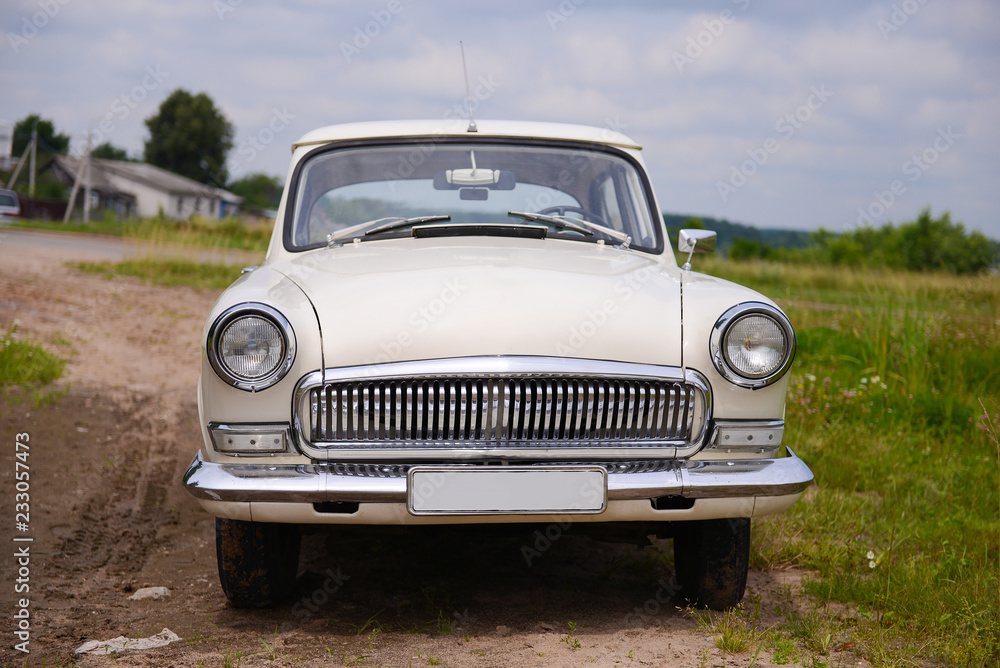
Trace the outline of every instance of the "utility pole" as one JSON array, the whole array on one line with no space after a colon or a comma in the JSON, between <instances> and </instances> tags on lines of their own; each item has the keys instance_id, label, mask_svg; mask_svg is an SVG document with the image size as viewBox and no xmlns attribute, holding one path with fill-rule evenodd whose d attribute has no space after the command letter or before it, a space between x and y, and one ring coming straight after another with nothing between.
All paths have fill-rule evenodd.
<instances>
[{"instance_id":1,"label":"utility pole","mask_svg":"<svg viewBox=\"0 0 1000 668\"><path fill-rule=\"evenodd\" d=\"M38 136L37 129L37 120L32 128L32 137L30 143L30 149L29 196L33 198L35 194L36 170L36 163Z\"/></svg>"},{"instance_id":2,"label":"utility pole","mask_svg":"<svg viewBox=\"0 0 1000 668\"><path fill-rule=\"evenodd\" d=\"M7 185L7 189L12 189L17 180L20 173L25 164L26 159L31 159L33 166L35 152L34 147L37 142L37 131L35 130L29 143L22 154L19 158L15 169Z\"/></svg>"},{"instance_id":3,"label":"utility pole","mask_svg":"<svg viewBox=\"0 0 1000 668\"><path fill-rule=\"evenodd\" d=\"M67 205L63 221L64 224L68 222L75 207L75 200L79 190L81 182L86 181L86 186L84 208L85 223L89 216L90 178L89 164L90 162L91 140L91 135L88 130L88 138L86 154L80 159L72 190ZM86 179L83 178L86 172Z\"/></svg>"},{"instance_id":4,"label":"utility pole","mask_svg":"<svg viewBox=\"0 0 1000 668\"><path fill-rule=\"evenodd\" d=\"M88 129L87 146L85 160L86 165L85 180L84 209L84 224L89 224L91 195L91 157L90 159L92 134Z\"/></svg>"}]
</instances>

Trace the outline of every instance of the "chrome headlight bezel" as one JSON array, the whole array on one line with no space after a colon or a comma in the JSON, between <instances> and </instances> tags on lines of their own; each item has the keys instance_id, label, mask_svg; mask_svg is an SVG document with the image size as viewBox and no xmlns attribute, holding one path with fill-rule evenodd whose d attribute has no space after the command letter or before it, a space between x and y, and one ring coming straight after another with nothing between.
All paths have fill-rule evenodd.
<instances>
[{"instance_id":1,"label":"chrome headlight bezel","mask_svg":"<svg viewBox=\"0 0 1000 668\"><path fill-rule=\"evenodd\" d=\"M267 305L258 303L242 303L226 309L215 321L210 328L206 343L206 351L209 362L219 377L229 385L245 391L254 392L268 388L279 382L291 368L295 358L296 346L294 332L288 320L277 310ZM236 373L225 363L219 349L222 336L233 323L245 317L254 317L263 319L273 325L282 337L282 351L274 367L260 377L250 378Z\"/></svg>"},{"instance_id":2,"label":"chrome headlight bezel","mask_svg":"<svg viewBox=\"0 0 1000 668\"><path fill-rule=\"evenodd\" d=\"M795 334L790 321L779 309L761 302L747 302L735 306L727 310L716 322L710 338L710 354L716 370L728 381L741 387L757 389L771 385L785 375L792 363L796 348ZM732 330L733 326L749 316L761 316L772 321L776 324L784 338L784 354L780 363L764 374L754 375L738 370L725 353L727 337Z\"/></svg>"}]
</instances>

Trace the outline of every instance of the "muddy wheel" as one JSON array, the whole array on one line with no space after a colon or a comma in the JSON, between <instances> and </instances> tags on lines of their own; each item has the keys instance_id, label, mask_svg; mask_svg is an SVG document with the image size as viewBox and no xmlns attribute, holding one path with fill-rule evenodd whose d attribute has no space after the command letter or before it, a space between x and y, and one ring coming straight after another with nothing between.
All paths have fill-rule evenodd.
<instances>
[{"instance_id":1,"label":"muddy wheel","mask_svg":"<svg viewBox=\"0 0 1000 668\"><path fill-rule=\"evenodd\" d=\"M223 590L232 605L240 608L269 606L289 598L294 590L298 566L301 537L297 525L250 522L217 518L216 523L217 556L220 579Z\"/></svg>"},{"instance_id":2,"label":"muddy wheel","mask_svg":"<svg viewBox=\"0 0 1000 668\"><path fill-rule=\"evenodd\" d=\"M675 529L674 546L676 574L682 597L690 604L696 607L723 610L733 607L741 601L745 591L749 561L750 533L751 522L749 518L726 519L678 522Z\"/></svg>"}]
</instances>

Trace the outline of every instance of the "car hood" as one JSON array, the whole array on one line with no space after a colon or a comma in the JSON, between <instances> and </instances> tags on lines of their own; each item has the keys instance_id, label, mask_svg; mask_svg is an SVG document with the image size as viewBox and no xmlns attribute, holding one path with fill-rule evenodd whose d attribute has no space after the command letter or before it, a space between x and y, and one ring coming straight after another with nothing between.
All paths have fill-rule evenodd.
<instances>
[{"instance_id":1,"label":"car hood","mask_svg":"<svg viewBox=\"0 0 1000 668\"><path fill-rule=\"evenodd\" d=\"M470 238L434 240L403 239L353 244L307 253L273 267L299 285L312 302L321 324L325 366L336 367L396 361L487 355L536 355L625 361L680 366L680 285L676 269L662 265L655 256L596 244L552 240L538 241L527 247L522 240L491 239L489 246Z\"/></svg>"}]
</instances>

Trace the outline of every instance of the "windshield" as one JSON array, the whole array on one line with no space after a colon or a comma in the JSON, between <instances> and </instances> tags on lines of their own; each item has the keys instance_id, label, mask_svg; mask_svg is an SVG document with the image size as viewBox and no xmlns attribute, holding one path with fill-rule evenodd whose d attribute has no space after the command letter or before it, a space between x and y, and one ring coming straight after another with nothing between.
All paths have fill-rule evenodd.
<instances>
[{"instance_id":1,"label":"windshield","mask_svg":"<svg viewBox=\"0 0 1000 668\"><path fill-rule=\"evenodd\" d=\"M661 249L659 225L654 224L643 178L631 161L617 152L530 144L467 142L363 146L319 152L308 158L296 178L293 205L286 219L285 242L290 251L314 248L347 238L360 238L366 241L413 234L413 226L446 225L457 234L480 234L485 229L530 225L545 228L545 237L595 242L601 240L618 245L628 235L628 247L657 252ZM572 224L576 219L593 225Z\"/></svg>"}]
</instances>

